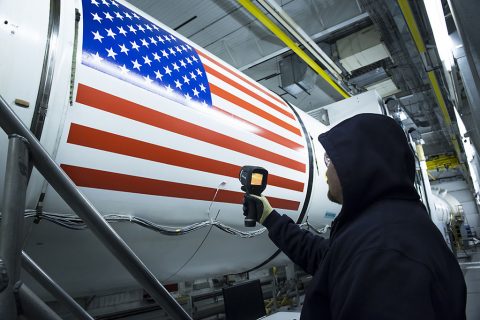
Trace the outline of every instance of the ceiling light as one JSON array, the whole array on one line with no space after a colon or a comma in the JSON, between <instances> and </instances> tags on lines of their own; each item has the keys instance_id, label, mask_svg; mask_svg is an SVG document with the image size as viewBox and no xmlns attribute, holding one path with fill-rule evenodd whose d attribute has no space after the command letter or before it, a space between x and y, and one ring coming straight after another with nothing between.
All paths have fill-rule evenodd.
<instances>
[{"instance_id":1,"label":"ceiling light","mask_svg":"<svg viewBox=\"0 0 480 320\"><path fill-rule=\"evenodd\" d=\"M424 3L430 23L433 33L440 58L444 65L447 70L450 71L453 64L452 46L453 47L451 39L448 33L446 24L445 17L442 5L441 0L424 0Z\"/></svg>"}]
</instances>

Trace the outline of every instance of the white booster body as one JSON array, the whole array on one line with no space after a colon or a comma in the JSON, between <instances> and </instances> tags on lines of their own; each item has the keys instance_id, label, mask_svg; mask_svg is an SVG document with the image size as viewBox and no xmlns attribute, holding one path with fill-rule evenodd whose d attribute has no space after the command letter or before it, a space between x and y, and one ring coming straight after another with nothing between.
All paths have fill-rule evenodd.
<instances>
[{"instance_id":1,"label":"white booster body","mask_svg":"<svg viewBox=\"0 0 480 320\"><path fill-rule=\"evenodd\" d=\"M48 0L28 1L1 1L0 93L27 126L32 126L36 105L44 87L48 98L47 109L40 142L103 216L121 217L124 221L111 224L157 277L164 283L246 271L268 260L277 250L261 227L245 228L241 205L243 197L238 176L241 165L263 166L269 172L268 185L264 193L279 213L288 215L297 222L307 222L318 228L330 224L339 211L339 206L328 201L323 160L324 151L317 138L327 127L211 54L153 18L122 1L99 0L51 1L59 5L58 22L49 33L55 10ZM132 287L135 282L89 230L72 230L40 217L38 225L28 218L25 251L73 296L110 289ZM70 218L72 211L35 169L30 178L26 208L34 211L40 204L43 212ZM258 231L258 235L247 238L206 223L204 227L180 235L166 235L135 223L135 218L154 225L181 229L196 223L216 222L240 232ZM0 138L0 190L2 195L8 140L3 132ZM281 253L269 264L279 264L288 261ZM16 98L29 102L28 109L15 103Z\"/></svg>"}]
</instances>

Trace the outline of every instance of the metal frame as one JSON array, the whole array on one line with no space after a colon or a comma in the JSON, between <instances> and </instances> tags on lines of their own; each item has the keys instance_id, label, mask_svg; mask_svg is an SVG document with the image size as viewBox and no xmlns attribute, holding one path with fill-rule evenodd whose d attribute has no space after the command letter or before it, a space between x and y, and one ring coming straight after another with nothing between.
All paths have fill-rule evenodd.
<instances>
[{"instance_id":1,"label":"metal frame","mask_svg":"<svg viewBox=\"0 0 480 320\"><path fill-rule=\"evenodd\" d=\"M123 240L106 221L103 217L79 190L73 182L52 158L29 129L22 122L4 99L0 95L0 125L5 132L13 137L10 142L5 183L3 216L2 223L2 234L0 239L3 247L16 248L10 252L0 251L6 262L10 261L11 266L7 266L9 273L19 274L21 245L21 237L14 227L22 223L24 216L28 166L28 155L25 140L28 141L28 149L34 165L55 190L72 209L86 224L97 237L162 308L174 319L192 319ZM0 293L0 311L0 319L15 319L16 313L16 304L12 294L14 279L11 279L7 289ZM38 302L28 292L20 290L19 294L20 300L28 298L33 305ZM23 162L16 161L22 151L25 158ZM15 222L8 222L13 216L19 220ZM19 166L16 171L12 169L15 165ZM42 305L38 312L45 310ZM36 314L34 319L40 319ZM59 295L63 300L65 296ZM12 265L12 261L17 261Z\"/></svg>"}]
</instances>

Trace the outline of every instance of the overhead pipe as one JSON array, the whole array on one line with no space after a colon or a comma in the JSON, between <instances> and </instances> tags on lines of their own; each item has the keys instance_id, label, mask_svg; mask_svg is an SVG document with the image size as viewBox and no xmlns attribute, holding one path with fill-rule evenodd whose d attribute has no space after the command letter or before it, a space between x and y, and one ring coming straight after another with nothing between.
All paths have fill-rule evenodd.
<instances>
[{"instance_id":1,"label":"overhead pipe","mask_svg":"<svg viewBox=\"0 0 480 320\"><path fill-rule=\"evenodd\" d=\"M272 21L257 7L249 0L238 0L239 3L244 7L266 27L273 33L293 51L303 60L315 71L331 86L344 98L349 98L351 95L348 93L341 87L305 52L301 49L297 43L296 43Z\"/></svg>"},{"instance_id":2,"label":"overhead pipe","mask_svg":"<svg viewBox=\"0 0 480 320\"><path fill-rule=\"evenodd\" d=\"M341 70L319 46L315 43L311 37L307 35L305 31L293 21L283 9L273 0L257 0L257 2L281 24L292 36L304 46L307 52L311 54L319 61L340 81L342 81Z\"/></svg>"},{"instance_id":3,"label":"overhead pipe","mask_svg":"<svg viewBox=\"0 0 480 320\"><path fill-rule=\"evenodd\" d=\"M457 157L460 162L461 160L461 153L459 144L457 138L453 132L452 125L452 121L447 109L445 101L441 92L437 77L434 71L432 70L427 72L428 77L432 88L434 92L436 99L441 110L446 126L448 127L449 135ZM397 0L397 1L402 12L414 42L421 56L426 56L426 47L422 37L420 33L414 16L409 3L408 0Z\"/></svg>"}]
</instances>

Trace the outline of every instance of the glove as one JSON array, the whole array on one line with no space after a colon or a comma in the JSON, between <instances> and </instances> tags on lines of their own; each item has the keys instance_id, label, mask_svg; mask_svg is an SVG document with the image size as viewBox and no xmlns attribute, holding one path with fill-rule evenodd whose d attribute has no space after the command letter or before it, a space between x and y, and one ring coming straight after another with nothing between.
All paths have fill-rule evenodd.
<instances>
[{"instance_id":1,"label":"glove","mask_svg":"<svg viewBox=\"0 0 480 320\"><path fill-rule=\"evenodd\" d=\"M253 203L255 210L255 214L254 214L256 221L262 224L273 210L266 197L262 195L260 196L245 194L244 197L243 208L244 216L249 215L248 209L249 207L248 203Z\"/></svg>"}]
</instances>

